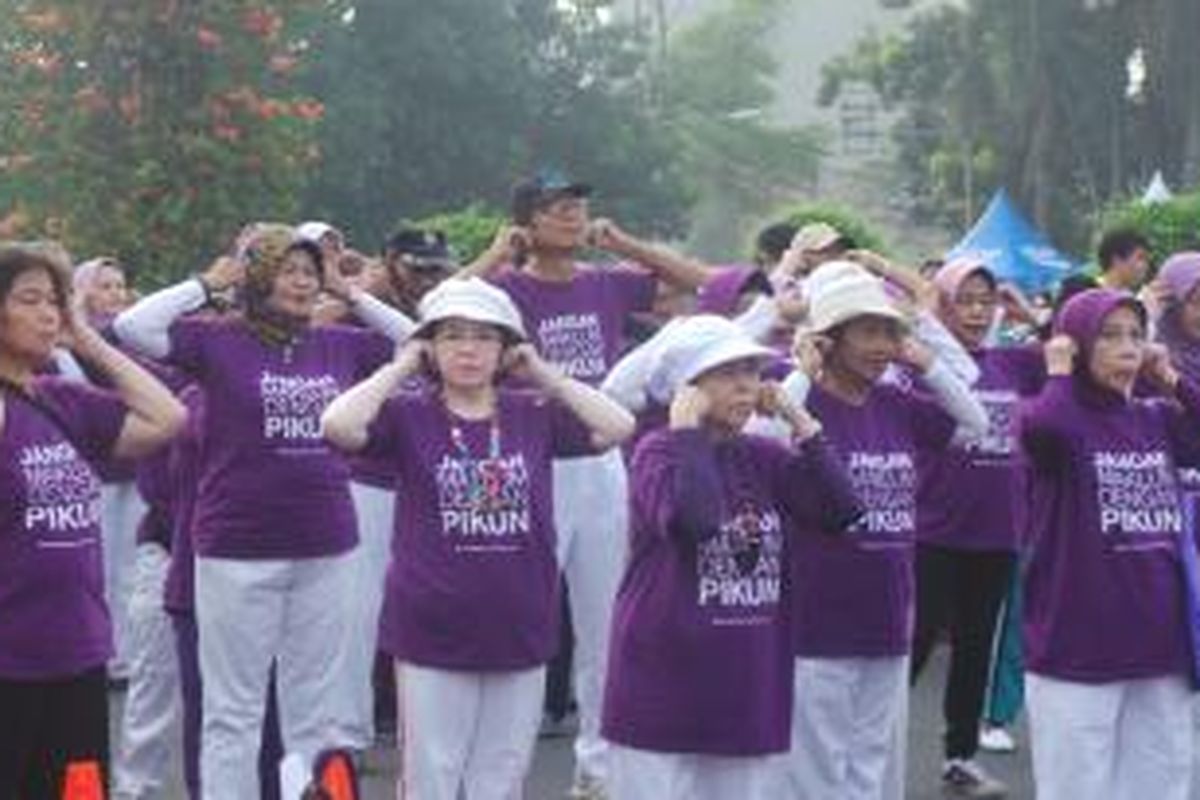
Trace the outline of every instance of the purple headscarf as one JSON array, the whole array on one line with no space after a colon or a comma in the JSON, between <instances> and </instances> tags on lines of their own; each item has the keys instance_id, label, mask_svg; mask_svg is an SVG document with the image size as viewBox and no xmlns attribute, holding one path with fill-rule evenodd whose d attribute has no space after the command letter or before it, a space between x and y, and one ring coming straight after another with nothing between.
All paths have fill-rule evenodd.
<instances>
[{"instance_id":1,"label":"purple headscarf","mask_svg":"<svg viewBox=\"0 0 1200 800\"><path fill-rule=\"evenodd\" d=\"M1158 280L1166 289L1166 303L1158 326L1157 337L1168 349L1173 364L1183 375L1192 380L1200 380L1200 341L1185 331L1179 318L1182 306L1200 283L1200 252L1182 252L1174 255L1165 262L1160 270Z\"/></svg>"}]
</instances>

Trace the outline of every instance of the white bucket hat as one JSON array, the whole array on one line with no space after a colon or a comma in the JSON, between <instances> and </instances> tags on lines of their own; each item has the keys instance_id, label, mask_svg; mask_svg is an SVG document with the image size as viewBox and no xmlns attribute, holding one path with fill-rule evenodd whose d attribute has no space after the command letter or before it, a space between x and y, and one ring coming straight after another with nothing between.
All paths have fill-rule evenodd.
<instances>
[{"instance_id":1,"label":"white bucket hat","mask_svg":"<svg viewBox=\"0 0 1200 800\"><path fill-rule=\"evenodd\" d=\"M808 329L816 333L823 333L851 319L862 316L876 316L892 319L902 324L906 323L906 318L889 297L883 281L856 263L845 261L831 261L822 265L812 272L805 284L805 293L809 302Z\"/></svg>"},{"instance_id":2,"label":"white bucket hat","mask_svg":"<svg viewBox=\"0 0 1200 800\"><path fill-rule=\"evenodd\" d=\"M649 383L656 395L672 395L708 370L730 363L747 359L767 359L775 354L772 350L757 343L737 325L725 318L712 315L698 315L680 321L668 331L664 331L664 339L659 343Z\"/></svg>"},{"instance_id":3,"label":"white bucket hat","mask_svg":"<svg viewBox=\"0 0 1200 800\"><path fill-rule=\"evenodd\" d=\"M527 339L521 314L507 293L481 279L473 277L465 279L452 278L444 281L425 295L418 307L419 324L413 336L428 336L433 326L438 322L453 318L494 325L503 329L519 340Z\"/></svg>"}]
</instances>

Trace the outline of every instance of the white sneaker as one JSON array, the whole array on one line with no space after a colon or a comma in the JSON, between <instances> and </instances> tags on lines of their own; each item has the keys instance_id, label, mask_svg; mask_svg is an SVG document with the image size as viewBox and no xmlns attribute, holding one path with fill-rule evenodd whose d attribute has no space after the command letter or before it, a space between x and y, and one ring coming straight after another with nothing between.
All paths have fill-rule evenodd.
<instances>
[{"instance_id":1,"label":"white sneaker","mask_svg":"<svg viewBox=\"0 0 1200 800\"><path fill-rule=\"evenodd\" d=\"M1014 738L1004 726L983 725L980 730L979 743L980 748L986 751L996 753L1013 753L1017 748L1017 744Z\"/></svg>"},{"instance_id":2,"label":"white sneaker","mask_svg":"<svg viewBox=\"0 0 1200 800\"><path fill-rule=\"evenodd\" d=\"M600 780L585 773L577 773L573 783L567 794L568 800L607 800L607 794Z\"/></svg>"},{"instance_id":3,"label":"white sneaker","mask_svg":"<svg viewBox=\"0 0 1200 800\"><path fill-rule=\"evenodd\" d=\"M972 759L951 759L944 764L942 775L942 784L944 793L950 796L976 798L1002 798L1007 796L1008 790L1006 785L993 777L977 762Z\"/></svg>"}]
</instances>

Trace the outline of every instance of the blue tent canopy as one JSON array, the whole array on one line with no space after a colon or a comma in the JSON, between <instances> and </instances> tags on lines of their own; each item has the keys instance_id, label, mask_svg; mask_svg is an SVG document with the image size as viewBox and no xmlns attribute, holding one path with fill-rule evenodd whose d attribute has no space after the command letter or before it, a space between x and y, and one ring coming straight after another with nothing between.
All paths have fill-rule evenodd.
<instances>
[{"instance_id":1,"label":"blue tent canopy","mask_svg":"<svg viewBox=\"0 0 1200 800\"><path fill-rule=\"evenodd\" d=\"M1000 280L1016 284L1022 291L1030 294L1051 291L1067 276L1082 270L1081 264L1059 252L1049 241L1018 209L1003 188L996 192L985 211L965 237L947 255L948 259L969 256L983 259Z\"/></svg>"}]
</instances>

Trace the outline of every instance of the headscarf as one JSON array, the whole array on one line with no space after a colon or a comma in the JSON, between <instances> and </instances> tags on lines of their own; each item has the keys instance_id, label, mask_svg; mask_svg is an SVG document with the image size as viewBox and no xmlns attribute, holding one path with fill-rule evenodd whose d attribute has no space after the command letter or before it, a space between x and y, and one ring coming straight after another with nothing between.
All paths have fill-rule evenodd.
<instances>
[{"instance_id":1,"label":"headscarf","mask_svg":"<svg viewBox=\"0 0 1200 800\"><path fill-rule=\"evenodd\" d=\"M258 337L269 344L280 346L291 342L301 330L309 325L309 320L295 317L271 308L267 302L276 278L282 270L289 254L295 250L301 250L309 254L315 262L319 281L323 282L323 257L320 248L311 242L299 239L291 226L274 223L265 223L257 226L247 236L240 255L246 261L246 278L244 296L244 309L247 322Z\"/></svg>"},{"instance_id":2,"label":"headscarf","mask_svg":"<svg viewBox=\"0 0 1200 800\"><path fill-rule=\"evenodd\" d=\"M696 312L726 316L732 316L737 309L738 302L742 295L748 292L765 295L773 295L773 288L765 273L758 269L740 266L730 266L715 270L697 293Z\"/></svg>"},{"instance_id":3,"label":"headscarf","mask_svg":"<svg viewBox=\"0 0 1200 800\"><path fill-rule=\"evenodd\" d=\"M1068 335L1074 340L1078 348L1073 374L1075 384L1081 398L1100 405L1110 405L1116 402L1125 402L1123 397L1096 382L1090 371L1090 358L1105 319L1118 308L1130 308L1138 315L1143 325L1147 324L1147 312L1142 303L1127 293L1105 288L1087 289L1075 295L1062 308L1054 320L1054 333Z\"/></svg>"},{"instance_id":4,"label":"headscarf","mask_svg":"<svg viewBox=\"0 0 1200 800\"><path fill-rule=\"evenodd\" d=\"M1183 305L1200 284L1200 252L1183 252L1174 255L1166 261L1160 269L1158 279L1166 289L1166 303L1158 324L1157 339L1167 347L1173 364L1182 374L1193 380L1200 380L1200 341L1183 330L1180 318Z\"/></svg>"},{"instance_id":5,"label":"headscarf","mask_svg":"<svg viewBox=\"0 0 1200 800\"><path fill-rule=\"evenodd\" d=\"M76 266L72 272L71 281L73 295L77 298L85 300L95 288L104 269L112 269L123 272L123 268L117 259L105 256L91 259ZM94 326L102 329L111 319L100 319L89 312L89 322Z\"/></svg>"}]
</instances>

